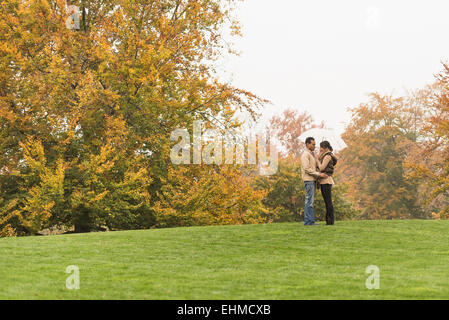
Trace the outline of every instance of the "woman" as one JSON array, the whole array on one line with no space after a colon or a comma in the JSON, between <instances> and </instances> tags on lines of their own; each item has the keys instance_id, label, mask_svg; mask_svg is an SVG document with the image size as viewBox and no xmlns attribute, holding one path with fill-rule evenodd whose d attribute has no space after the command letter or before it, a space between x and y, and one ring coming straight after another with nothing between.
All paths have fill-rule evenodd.
<instances>
[{"instance_id":1,"label":"woman","mask_svg":"<svg viewBox=\"0 0 449 320\"><path fill-rule=\"evenodd\" d=\"M324 141L320 143L320 153L317 157L317 165L321 173L325 173L328 177L323 179L319 179L317 183L321 190L322 195L326 206L326 225L334 225L334 209L332 201L332 186L335 184L332 176L334 172L334 167L337 163L337 158L333 154L333 149L328 141Z\"/></svg>"}]
</instances>

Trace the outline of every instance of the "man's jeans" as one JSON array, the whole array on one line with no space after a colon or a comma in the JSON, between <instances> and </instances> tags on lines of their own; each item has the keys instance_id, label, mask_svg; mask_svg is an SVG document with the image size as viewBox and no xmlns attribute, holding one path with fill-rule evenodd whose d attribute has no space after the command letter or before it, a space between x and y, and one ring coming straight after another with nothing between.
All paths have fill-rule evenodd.
<instances>
[{"instance_id":1,"label":"man's jeans","mask_svg":"<svg viewBox=\"0 0 449 320\"><path fill-rule=\"evenodd\" d=\"M315 182L311 182L307 181L305 182L306 198L305 196L304 224L307 225L312 225L315 223L314 208L315 186L316 188Z\"/></svg>"}]
</instances>

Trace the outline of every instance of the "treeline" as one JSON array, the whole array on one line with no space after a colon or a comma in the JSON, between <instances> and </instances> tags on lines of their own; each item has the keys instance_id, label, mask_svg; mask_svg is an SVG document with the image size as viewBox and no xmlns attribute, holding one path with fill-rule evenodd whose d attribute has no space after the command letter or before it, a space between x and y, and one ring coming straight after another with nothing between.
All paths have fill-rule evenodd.
<instances>
[{"instance_id":1,"label":"treeline","mask_svg":"<svg viewBox=\"0 0 449 320\"><path fill-rule=\"evenodd\" d=\"M69 230L75 232L155 228L180 226L260 223L300 220L303 211L304 191L298 159L303 147L297 139L301 133L315 125L309 115L291 112L274 118L270 130L289 151L280 157L278 173L262 177L254 167L241 165L173 165L170 157L172 132L178 128L192 128L195 121L204 121L206 128L217 128L224 133L242 126L235 112L246 112L256 121L260 108L268 102L251 93L220 82L215 74L214 63L227 45L220 33L225 22L232 21L233 0L209 0L71 1L83 12L78 30L68 28L64 0L9 0L2 2L0 13L0 236L34 235L45 229ZM344 135L348 148L341 153L336 177L337 185L334 193L337 218L428 218L434 215L443 218L448 216L448 114L449 70L446 66L435 85L403 99L373 95L371 101L353 110L353 118ZM318 216L324 213L324 205L318 195L316 204ZM238 23L232 23L232 33L239 33Z\"/></svg>"},{"instance_id":2,"label":"treeline","mask_svg":"<svg viewBox=\"0 0 449 320\"><path fill-rule=\"evenodd\" d=\"M347 195L361 212L359 217L365 219L395 219L426 218L449 219L449 67L444 63L442 73L438 75L435 83L402 97L385 96L378 94L371 94L369 101L352 110L352 119L343 136L348 146L341 154L341 166L338 171L341 181L347 185L350 191Z\"/></svg>"},{"instance_id":3,"label":"treeline","mask_svg":"<svg viewBox=\"0 0 449 320\"><path fill-rule=\"evenodd\" d=\"M369 96L368 102L350 110L352 117L342 136L348 146L338 154L339 160L335 175L334 197L337 219L449 219L449 66L443 63L443 69L433 84L399 97L374 93ZM304 188L298 171L300 167L299 158L304 149L304 143L297 138L310 129L324 124L317 125L307 113L288 110L281 116L273 117L270 126L272 132L283 147L283 153L278 174L271 177L255 179L262 190L270 190L263 201L274 221L290 221L301 218L296 214L303 212L304 200ZM316 204L318 216L324 213L322 198L318 195Z\"/></svg>"}]
</instances>

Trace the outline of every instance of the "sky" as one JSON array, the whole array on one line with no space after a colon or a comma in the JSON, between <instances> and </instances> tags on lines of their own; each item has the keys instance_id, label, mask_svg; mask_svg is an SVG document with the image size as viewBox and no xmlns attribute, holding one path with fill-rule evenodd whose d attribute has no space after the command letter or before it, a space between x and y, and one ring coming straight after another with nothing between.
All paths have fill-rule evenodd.
<instances>
[{"instance_id":1,"label":"sky","mask_svg":"<svg viewBox=\"0 0 449 320\"><path fill-rule=\"evenodd\" d=\"M401 95L406 90L418 89L434 81L434 75L442 70L441 61L449 61L449 1L445 0L380 0L376 1L356 0L316 0L312 1L294 0L245 0L235 13L242 25L243 37L234 39L234 48L242 52L239 57L228 55L220 63L221 76L224 81L229 81L237 87L251 91L274 102L262 111L261 123L288 108L309 112L318 124L323 120L327 126L341 134L350 120L350 113L346 110L368 101L368 92Z\"/></svg>"}]
</instances>

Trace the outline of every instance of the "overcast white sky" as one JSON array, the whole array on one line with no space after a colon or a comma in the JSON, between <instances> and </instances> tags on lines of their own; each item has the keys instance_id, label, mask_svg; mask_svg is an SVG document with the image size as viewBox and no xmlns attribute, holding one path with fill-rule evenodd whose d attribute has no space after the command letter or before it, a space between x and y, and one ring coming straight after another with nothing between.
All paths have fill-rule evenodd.
<instances>
[{"instance_id":1,"label":"overcast white sky","mask_svg":"<svg viewBox=\"0 0 449 320\"><path fill-rule=\"evenodd\" d=\"M272 101L274 105L264 112L264 119L287 108L292 108L311 113L317 122L325 121L326 125L341 133L350 119L347 107L354 107L367 100L368 92L401 93L403 89L416 89L434 81L433 75L442 70L440 61L449 59L449 0L371 0L316 0L312 1L292 0L246 0L239 5L237 15L243 26L244 38L236 39L234 47L242 52L241 57L228 57L222 64L226 73L223 77L239 87L253 92Z\"/></svg>"}]
</instances>

